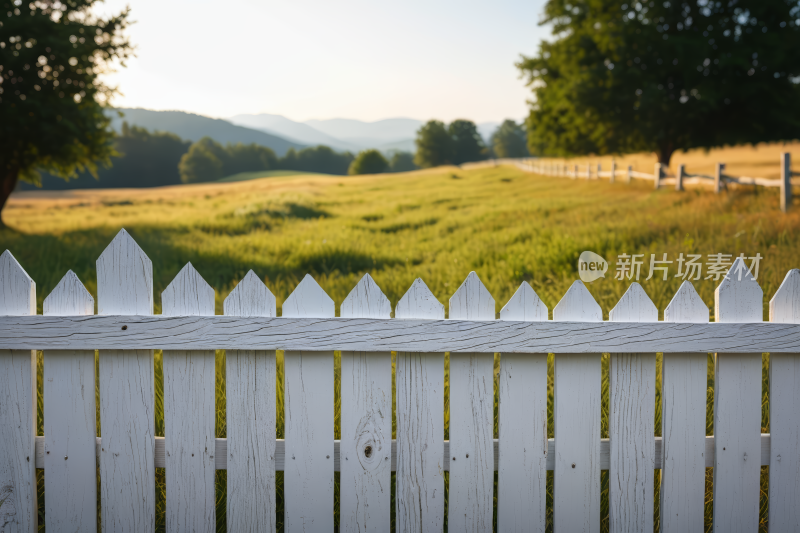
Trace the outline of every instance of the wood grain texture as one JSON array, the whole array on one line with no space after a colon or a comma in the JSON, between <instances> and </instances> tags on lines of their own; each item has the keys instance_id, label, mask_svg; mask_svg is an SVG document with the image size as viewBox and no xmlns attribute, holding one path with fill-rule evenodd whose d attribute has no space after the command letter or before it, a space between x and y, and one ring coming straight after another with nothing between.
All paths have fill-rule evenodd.
<instances>
[{"instance_id":1,"label":"wood grain texture","mask_svg":"<svg viewBox=\"0 0 800 533\"><path fill-rule=\"evenodd\" d=\"M610 356L609 385L610 402L609 407L610 465L609 476L609 531L623 533L653 530L654 490L654 444L656 353L619 354L613 352ZM610 312L609 317L612 322L658 322L658 310L639 284L633 282L618 303Z\"/></svg>"},{"instance_id":2,"label":"wood grain texture","mask_svg":"<svg viewBox=\"0 0 800 533\"><path fill-rule=\"evenodd\" d=\"M215 495L214 441L215 435L215 352L211 350L164 350L163 355L165 452L166 518L166 531L171 532L193 531L210 533L216 530ZM169 316L191 316L214 315L214 291L189 262L162 293L162 314Z\"/></svg>"},{"instance_id":3,"label":"wood grain texture","mask_svg":"<svg viewBox=\"0 0 800 533\"><path fill-rule=\"evenodd\" d=\"M101 479L100 491L102 524L102 531L124 533L153 531L155 527L154 406L154 388L153 351L149 349L113 350L100 350L99 376L101 433L103 438L99 463ZM121 230L97 260L98 314L152 315L153 310L152 263L126 231ZM121 325L115 328L122 331Z\"/></svg>"},{"instance_id":4,"label":"wood grain texture","mask_svg":"<svg viewBox=\"0 0 800 533\"><path fill-rule=\"evenodd\" d=\"M340 487L340 531L349 532L386 530L390 526L391 458L392 414L391 352L361 352L343 351L341 355L341 428L340 461L341 468ZM391 304L369 274L365 274L341 305L340 315L345 318L390 318Z\"/></svg>"},{"instance_id":5,"label":"wood grain texture","mask_svg":"<svg viewBox=\"0 0 800 533\"><path fill-rule=\"evenodd\" d=\"M276 359L274 351L258 350L228 350L226 354L226 390L227 448L225 453L215 452L215 458L225 457L227 469L227 531L255 532L274 532L276 528ZM276 317L276 299L264 284L251 270L223 302L225 315Z\"/></svg>"},{"instance_id":6,"label":"wood grain texture","mask_svg":"<svg viewBox=\"0 0 800 533\"><path fill-rule=\"evenodd\" d=\"M451 320L310 318L284 317L275 318L215 316L199 317L125 316L48 317L36 316L0 316L0 349L117 349L244 349L314 351L324 350L432 352L577 353L705 352L750 353L754 351L776 353L796 353L800 347L800 325L768 322L692 324L659 322L634 324L575 320L566 322L471 321Z\"/></svg>"},{"instance_id":7,"label":"wood grain texture","mask_svg":"<svg viewBox=\"0 0 800 533\"><path fill-rule=\"evenodd\" d=\"M49 350L43 353L43 404L45 443L45 461L47 473L45 477L45 526L50 531L76 531L95 532L97 524L97 490L95 446L96 438L95 355L93 350L71 351ZM70 270L43 302L44 315L94 315L94 300L74 273Z\"/></svg>"},{"instance_id":8,"label":"wood grain texture","mask_svg":"<svg viewBox=\"0 0 800 533\"><path fill-rule=\"evenodd\" d=\"M556 446L554 468L554 531L568 533L576 532L595 533L600 532L600 476L601 362L599 353L589 354L557 354L555 358L554 377L554 421ZM574 321L589 322L602 320L602 311L582 282L576 280L554 309L553 316L554 321Z\"/></svg>"},{"instance_id":9,"label":"wood grain texture","mask_svg":"<svg viewBox=\"0 0 800 533\"><path fill-rule=\"evenodd\" d=\"M332 351L286 351L284 355L284 380L286 464L284 474L284 528L288 533L314 531L332 531L334 527L333 501L334 497L334 360ZM330 318L334 316L334 303L313 278L307 275L283 304L283 316Z\"/></svg>"},{"instance_id":10,"label":"wood grain texture","mask_svg":"<svg viewBox=\"0 0 800 533\"><path fill-rule=\"evenodd\" d=\"M706 417L707 353L685 353L664 354L662 366L662 423L663 457L660 498L660 526L663 533L701 533L704 529L704 516ZM665 310L664 319L668 322L686 322L707 323L709 319L709 310L689 281L685 281Z\"/></svg>"},{"instance_id":11,"label":"wood grain texture","mask_svg":"<svg viewBox=\"0 0 800 533\"><path fill-rule=\"evenodd\" d=\"M713 522L715 532L751 532L757 530L759 521L760 465L756 458L759 452L761 419L762 367L761 350L757 353L717 353L715 365L714 427L715 435L714 500ZM756 322L762 320L762 291L745 266L742 258L736 258L728 274L715 291L716 321L733 323L744 322Z\"/></svg>"},{"instance_id":12,"label":"wood grain texture","mask_svg":"<svg viewBox=\"0 0 800 533\"><path fill-rule=\"evenodd\" d=\"M0 351L0 531L11 533L31 533L37 531L38 525L36 486L34 460L37 404L36 395L36 367L35 352L28 350L4 350ZM36 315L35 283L22 268L10 252L6 249L0 257L0 315Z\"/></svg>"},{"instance_id":13,"label":"wood grain texture","mask_svg":"<svg viewBox=\"0 0 800 533\"><path fill-rule=\"evenodd\" d=\"M508 354L501 354L499 382L499 417L498 424L500 453L498 467L497 509L497 531L502 532L545 532L546 470L548 454L547 431L547 354ZM542 321L548 319L548 309L527 282L523 283L500 313L500 320Z\"/></svg>"},{"instance_id":14,"label":"wood grain texture","mask_svg":"<svg viewBox=\"0 0 800 533\"><path fill-rule=\"evenodd\" d=\"M800 511L797 504L800 499L800 409L800 353L788 354L772 353L770 357L770 431L771 437L769 491L769 522L771 531L800 531ZM800 270L794 269L789 272L770 303L770 321L782 323L800 323Z\"/></svg>"},{"instance_id":15,"label":"wood grain texture","mask_svg":"<svg viewBox=\"0 0 800 533\"><path fill-rule=\"evenodd\" d=\"M418 353L398 351L396 361L397 428L396 491L396 530L400 532L417 533L436 533L442 531L444 520L444 453L437 443L444 439L444 353ZM435 297L421 279L417 278L395 307L395 318L444 319L444 307Z\"/></svg>"},{"instance_id":16,"label":"wood grain texture","mask_svg":"<svg viewBox=\"0 0 800 533\"><path fill-rule=\"evenodd\" d=\"M456 531L492 531L494 484L492 450L494 411L493 353L463 353L450 351L450 452L451 458L448 499L448 527ZM481 321L493 321L495 317L495 302L476 274L472 271L450 300L449 317L456 320Z\"/></svg>"}]
</instances>

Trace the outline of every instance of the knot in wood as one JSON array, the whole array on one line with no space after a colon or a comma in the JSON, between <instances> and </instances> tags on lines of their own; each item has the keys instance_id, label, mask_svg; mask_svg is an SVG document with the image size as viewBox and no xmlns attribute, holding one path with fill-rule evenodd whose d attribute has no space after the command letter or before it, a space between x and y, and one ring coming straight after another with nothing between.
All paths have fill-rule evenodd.
<instances>
[{"instance_id":1,"label":"knot in wood","mask_svg":"<svg viewBox=\"0 0 800 533\"><path fill-rule=\"evenodd\" d=\"M127 330L128 326L127 328L127 325L123 325L121 328L122 331Z\"/></svg>"},{"instance_id":2,"label":"knot in wood","mask_svg":"<svg viewBox=\"0 0 800 533\"><path fill-rule=\"evenodd\" d=\"M372 450L372 446L369 446L369 445L364 448L364 454L367 458L371 457L373 449Z\"/></svg>"}]
</instances>

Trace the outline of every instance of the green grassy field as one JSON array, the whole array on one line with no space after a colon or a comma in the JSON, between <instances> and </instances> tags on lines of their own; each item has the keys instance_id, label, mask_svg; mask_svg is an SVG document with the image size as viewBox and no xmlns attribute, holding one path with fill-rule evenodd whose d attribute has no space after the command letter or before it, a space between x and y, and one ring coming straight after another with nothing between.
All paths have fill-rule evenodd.
<instances>
[{"instance_id":1,"label":"green grassy field","mask_svg":"<svg viewBox=\"0 0 800 533\"><path fill-rule=\"evenodd\" d=\"M788 216L777 211L777 191L738 189L717 196L704 191L655 191L646 183L626 185L531 176L507 166L466 171L450 167L404 174L356 177L289 176L239 182L141 190L95 191L14 195L4 215L10 228L0 231L0 245L10 250L37 283L38 306L68 269L74 270L92 293L96 295L95 260L122 226L127 229L153 261L156 312L160 312L160 293L189 260L216 290L218 314L224 298L249 269L254 269L276 296L279 308L303 275L311 273L338 306L364 273L369 272L394 305L416 277L421 277L444 304L471 270L475 270L495 298L498 313L522 281L528 281L551 310L577 276L577 258L584 249L594 251L614 263L618 254L667 254L674 260L678 253L763 255L758 280L765 293L764 310L788 270L800 266L800 204ZM666 281L657 276L645 282L646 266L640 281L662 314L680 284L674 264ZM608 276L587 286L607 316L630 282L615 280L611 269ZM217 352L217 435L225 436L224 352ZM156 433L163 436L163 404L160 354L156 353ZM218 472L218 530L225 530L225 473ZM767 354L764 358L762 431L769 432ZM713 292L718 282L703 279L694 285L713 313ZM608 356L603 357L603 436L607 436ZM709 357L708 392L708 432L712 433L713 368ZM159 472L159 530L163 530L164 495L163 470ZM706 527L711 527L711 476L707 470ZM766 467L762 473L762 529L766 530ZM608 528L607 479L603 475L603 530ZM278 435L283 432L282 399L278 397ZM656 408L655 431L660 435L660 405ZM335 413L339 413L337 356ZM282 385L282 356L279 352L279 391ZM552 356L549 395L552 416ZM658 476L654 488L658 512ZM503 355L495 356L496 368ZM552 438L552 419L547 423Z\"/></svg>"},{"instance_id":2,"label":"green grassy field","mask_svg":"<svg viewBox=\"0 0 800 533\"><path fill-rule=\"evenodd\" d=\"M287 170L274 170L272 171L266 171L244 172L225 177L216 181L219 183L226 183L231 182L246 181L254 179L280 177L302 175L326 175L324 174L311 174L299 171Z\"/></svg>"}]
</instances>

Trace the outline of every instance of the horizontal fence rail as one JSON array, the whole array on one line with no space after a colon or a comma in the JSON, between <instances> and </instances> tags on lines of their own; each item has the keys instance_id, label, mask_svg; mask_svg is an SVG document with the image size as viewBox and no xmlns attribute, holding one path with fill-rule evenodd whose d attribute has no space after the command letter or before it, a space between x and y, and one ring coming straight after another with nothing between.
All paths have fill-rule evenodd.
<instances>
[{"instance_id":1,"label":"horizontal fence rail","mask_svg":"<svg viewBox=\"0 0 800 533\"><path fill-rule=\"evenodd\" d=\"M217 316L173 317L152 316L20 317L0 317L0 349L15 350L47 349L86 350L178 349L193 350L226 349L242 350L460 352L509 353L682 353L688 351L711 353L722 350L731 353L792 353L800 346L800 324L760 323L719 323L697 324L659 322L641 324L605 322L544 322L499 321L483 322L452 320L313 318L262 318Z\"/></svg>"},{"instance_id":2,"label":"horizontal fence rail","mask_svg":"<svg viewBox=\"0 0 800 533\"><path fill-rule=\"evenodd\" d=\"M690 282L684 282L659 320L659 311L639 284L633 282L604 322L601 309L582 282L576 281L551 312L524 281L497 316L495 300L473 271L444 307L419 278L394 307L367 273L336 310L336 304L309 275L285 300L278 318L275 296L251 270L225 299L223 316L214 316L215 292L188 263L162 293L162 314L154 315L152 263L123 229L97 261L97 303L71 270L44 300L42 317L36 315L35 283L7 250L0 257L0 531L35 532L39 526L36 468L45 470L45 524L49 531L95 531L99 512L104 532L154 531L156 513L156 468L164 468L166 531L214 531L216 527L215 471L226 470L226 518L228 531L276 531L276 472L283 472L284 531L334 530L334 482L339 472L339 530L389 530L394 471L396 531L443 531L446 487L449 531L492 530L496 511L497 531L544 531L550 511L556 532L600 531L600 470L607 471L610 531L653 531L655 470L660 470L660 530L666 532L704 531L706 468L714 468L713 531L756 531L759 523L761 466L769 466L769 528L773 531L800 531L800 270L791 270L769 303L769 322L763 322L763 291L739 257L715 291L715 322ZM163 437L155 436L154 352L163 349ZM706 436L707 354L715 355L713 436ZM769 352L769 433L761 433L762 353ZM43 350L44 436L37 436L36 350ZM608 439L601 438L601 355L608 352ZM340 439L334 439L334 351L341 352ZM215 349L225 349L225 395L216 395ZM661 363L661 437L655 437L657 352ZM215 438L216 402L225 401L226 438ZM548 354L552 354L553 411L548 414ZM278 350L283 350L283 390L277 390ZM276 412L281 404L285 438L278 440ZM449 439L445 440L445 404L449 411ZM95 349L99 354L99 381L95 382ZM553 493L548 493L547 472L553 472ZM449 380L445 381L445 355L449 351ZM100 414L102 437L97 436L96 413ZM550 415L555 436L547 435Z\"/></svg>"}]
</instances>

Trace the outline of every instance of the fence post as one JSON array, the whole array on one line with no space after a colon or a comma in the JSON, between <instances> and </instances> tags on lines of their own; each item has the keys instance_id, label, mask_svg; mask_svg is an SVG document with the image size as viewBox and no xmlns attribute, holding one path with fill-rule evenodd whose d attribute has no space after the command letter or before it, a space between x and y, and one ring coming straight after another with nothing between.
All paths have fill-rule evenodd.
<instances>
[{"instance_id":1,"label":"fence post","mask_svg":"<svg viewBox=\"0 0 800 533\"><path fill-rule=\"evenodd\" d=\"M683 189L683 180L685 173L685 166L686 165L682 164L678 166L678 171L676 179L676 191L682 191Z\"/></svg>"},{"instance_id":2,"label":"fence post","mask_svg":"<svg viewBox=\"0 0 800 533\"><path fill-rule=\"evenodd\" d=\"M632 176L632 165L629 165L627 171L627 176L626 183L630 184Z\"/></svg>"},{"instance_id":3,"label":"fence post","mask_svg":"<svg viewBox=\"0 0 800 533\"><path fill-rule=\"evenodd\" d=\"M722 173L725 167L725 163L717 163L716 168L714 187L715 194L719 194L721 189Z\"/></svg>"},{"instance_id":4,"label":"fence post","mask_svg":"<svg viewBox=\"0 0 800 533\"><path fill-rule=\"evenodd\" d=\"M792 174L791 169L791 158L790 153L786 152L781 154L781 160L780 164L781 168L780 197L780 207L783 212L787 212L791 204L792 196L792 191L791 178Z\"/></svg>"},{"instance_id":5,"label":"fence post","mask_svg":"<svg viewBox=\"0 0 800 533\"><path fill-rule=\"evenodd\" d=\"M587 181L590 180L591 180L591 164L587 163L586 167L586 177Z\"/></svg>"},{"instance_id":6,"label":"fence post","mask_svg":"<svg viewBox=\"0 0 800 533\"><path fill-rule=\"evenodd\" d=\"M574 170L573 174L572 179L577 179L578 177L579 172L579 168L577 164L575 165L574 166Z\"/></svg>"},{"instance_id":7,"label":"fence post","mask_svg":"<svg viewBox=\"0 0 800 533\"><path fill-rule=\"evenodd\" d=\"M662 167L661 163L656 163L654 167L654 187L656 190L659 188L662 171Z\"/></svg>"},{"instance_id":8,"label":"fence post","mask_svg":"<svg viewBox=\"0 0 800 533\"><path fill-rule=\"evenodd\" d=\"M611 166L610 184L615 182L616 166L616 161L612 159Z\"/></svg>"}]
</instances>

